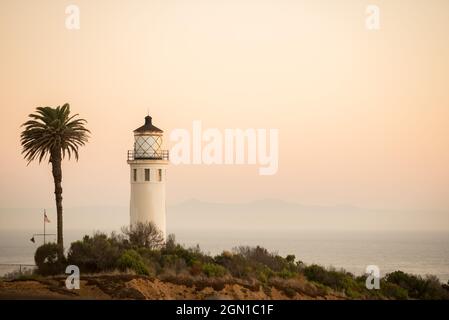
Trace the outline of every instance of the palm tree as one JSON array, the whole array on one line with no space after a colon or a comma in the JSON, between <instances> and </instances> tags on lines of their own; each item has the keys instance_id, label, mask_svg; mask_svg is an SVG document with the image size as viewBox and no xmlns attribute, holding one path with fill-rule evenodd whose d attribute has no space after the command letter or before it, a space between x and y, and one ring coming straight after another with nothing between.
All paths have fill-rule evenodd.
<instances>
[{"instance_id":1,"label":"palm tree","mask_svg":"<svg viewBox=\"0 0 449 320\"><path fill-rule=\"evenodd\" d=\"M29 115L30 120L21 125L25 128L21 134L22 153L29 164L32 160L37 160L40 162L48 157L51 164L55 188L55 196L57 212L57 242L63 249L63 218L62 195L62 173L61 162L67 155L70 160L73 154L78 161L78 148L84 145L88 140L90 131L85 128L86 120L82 119L75 119L79 114L70 115L70 108L69 103L55 108L49 107L38 107L35 113Z\"/></svg>"}]
</instances>

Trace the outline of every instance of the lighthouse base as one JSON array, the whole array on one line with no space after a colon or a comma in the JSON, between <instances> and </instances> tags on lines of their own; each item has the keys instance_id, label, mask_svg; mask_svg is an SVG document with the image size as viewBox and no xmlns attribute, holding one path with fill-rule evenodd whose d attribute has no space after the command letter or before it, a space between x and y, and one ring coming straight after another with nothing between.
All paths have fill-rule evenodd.
<instances>
[{"instance_id":1,"label":"lighthouse base","mask_svg":"<svg viewBox=\"0 0 449 320\"><path fill-rule=\"evenodd\" d=\"M169 161L161 160L133 160L127 162L130 166L131 193L130 196L130 224L134 225L140 222L145 223L151 222L162 232L165 241L166 237L166 199L165 192L166 170Z\"/></svg>"}]
</instances>

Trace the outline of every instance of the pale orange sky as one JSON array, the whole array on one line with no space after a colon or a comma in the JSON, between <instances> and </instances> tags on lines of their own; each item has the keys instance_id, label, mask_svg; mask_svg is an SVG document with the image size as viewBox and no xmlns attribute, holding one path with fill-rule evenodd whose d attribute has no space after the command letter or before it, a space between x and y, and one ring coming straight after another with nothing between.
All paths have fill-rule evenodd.
<instances>
[{"instance_id":1,"label":"pale orange sky","mask_svg":"<svg viewBox=\"0 0 449 320\"><path fill-rule=\"evenodd\" d=\"M19 143L20 125L37 106L69 104L88 121L92 134L91 142L81 150L79 162L65 162L63 169L64 204L68 206L111 205L127 206L129 199L129 171L125 152L133 146L132 130L141 125L148 108L156 125L168 133L175 128L190 128L193 120L201 120L204 127L231 128L278 128L280 136L279 172L274 176L258 176L258 166L170 166L168 176L167 193L169 204L191 198L222 202L234 202L265 198L276 198L308 204L332 205L349 204L370 208L449 209L449 2L445 0L414 1L300 0L179 1L169 0L121 1L107 0L43 1L0 0L0 104L3 112L0 121L0 148L2 152L0 171L0 207L38 207L53 206L53 182L48 165L27 164L21 157ZM370 32L365 29L365 7L372 3L381 6L381 31ZM81 9L81 30L71 32L65 28L65 6L76 3Z\"/></svg>"}]
</instances>

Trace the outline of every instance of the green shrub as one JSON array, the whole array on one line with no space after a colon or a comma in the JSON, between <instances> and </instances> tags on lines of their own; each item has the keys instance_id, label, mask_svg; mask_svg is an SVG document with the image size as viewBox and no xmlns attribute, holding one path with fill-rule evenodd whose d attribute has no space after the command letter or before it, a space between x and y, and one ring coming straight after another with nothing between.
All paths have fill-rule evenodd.
<instances>
[{"instance_id":1,"label":"green shrub","mask_svg":"<svg viewBox=\"0 0 449 320\"><path fill-rule=\"evenodd\" d=\"M270 268L271 270L279 272L286 268L289 263L287 260L273 253L271 253L266 249L259 246L254 247L243 246L233 249L238 254L242 256L254 264L254 263L264 265Z\"/></svg>"},{"instance_id":2,"label":"green shrub","mask_svg":"<svg viewBox=\"0 0 449 320\"><path fill-rule=\"evenodd\" d=\"M200 262L198 261L193 261L191 267L190 265L189 273L193 276L197 276L201 274L202 270L202 266Z\"/></svg>"},{"instance_id":3,"label":"green shrub","mask_svg":"<svg viewBox=\"0 0 449 320\"><path fill-rule=\"evenodd\" d=\"M68 253L68 258L69 264L77 265L80 268L81 272L97 272L110 271L116 269L118 260L125 248L122 242L118 239L114 237L108 238L106 234L97 233L92 236L84 236L83 241L77 241L72 243Z\"/></svg>"},{"instance_id":4,"label":"green shrub","mask_svg":"<svg viewBox=\"0 0 449 320\"><path fill-rule=\"evenodd\" d=\"M126 250L117 261L117 266L120 270L124 271L128 270L132 270L141 275L149 275L149 271L142 258L138 253L137 251L130 249L132 250Z\"/></svg>"},{"instance_id":5,"label":"green shrub","mask_svg":"<svg viewBox=\"0 0 449 320\"><path fill-rule=\"evenodd\" d=\"M176 256L184 260L188 266L192 266L195 261L198 261L202 263L208 263L213 262L213 258L203 253L198 245L192 248L185 248L178 244L174 245L173 243L166 247L161 249L161 253L163 256L170 255Z\"/></svg>"},{"instance_id":6,"label":"green shrub","mask_svg":"<svg viewBox=\"0 0 449 320\"><path fill-rule=\"evenodd\" d=\"M169 234L165 243L165 247L167 251L173 250L175 249L177 244L176 243L176 239L175 234Z\"/></svg>"},{"instance_id":7,"label":"green shrub","mask_svg":"<svg viewBox=\"0 0 449 320\"><path fill-rule=\"evenodd\" d=\"M227 274L227 270L222 266L214 263L207 263L202 266L202 271L209 277L221 277Z\"/></svg>"},{"instance_id":8,"label":"green shrub","mask_svg":"<svg viewBox=\"0 0 449 320\"><path fill-rule=\"evenodd\" d=\"M290 287L286 287L282 290L286 296L290 298L293 298L297 293L295 289Z\"/></svg>"},{"instance_id":9,"label":"green shrub","mask_svg":"<svg viewBox=\"0 0 449 320\"><path fill-rule=\"evenodd\" d=\"M49 243L41 246L37 248L34 258L37 266L37 273L44 275L54 275L59 274L64 272L66 261L64 256L62 247L55 243Z\"/></svg>"},{"instance_id":10,"label":"green shrub","mask_svg":"<svg viewBox=\"0 0 449 320\"><path fill-rule=\"evenodd\" d=\"M304 268L304 275L306 276L308 280L312 281L326 285L330 287L337 287L339 283L340 285L341 279L342 278L337 276L339 275L333 275L328 272L324 267L314 264L311 265Z\"/></svg>"},{"instance_id":11,"label":"green shrub","mask_svg":"<svg viewBox=\"0 0 449 320\"><path fill-rule=\"evenodd\" d=\"M122 228L122 232L125 236L127 240L134 249L141 248L158 249L164 246L164 237L162 231L158 229L154 223L150 222L142 223L144 222L138 222L138 223L128 226Z\"/></svg>"},{"instance_id":12,"label":"green shrub","mask_svg":"<svg viewBox=\"0 0 449 320\"><path fill-rule=\"evenodd\" d=\"M232 276L240 278L247 278L252 273L254 268L252 267L250 262L241 255L234 255L226 253L222 253L222 254L214 258L216 264L217 263L227 269ZM261 273L261 271L257 271L253 273L255 273L256 277Z\"/></svg>"},{"instance_id":13,"label":"green shrub","mask_svg":"<svg viewBox=\"0 0 449 320\"><path fill-rule=\"evenodd\" d=\"M282 271L277 273L278 276L282 278L287 279L295 277L297 274L287 269L283 269Z\"/></svg>"},{"instance_id":14,"label":"green shrub","mask_svg":"<svg viewBox=\"0 0 449 320\"><path fill-rule=\"evenodd\" d=\"M187 264L183 258L176 255L168 254L166 255L161 255L159 262L160 265L163 270L169 270L174 272L177 274L181 273L182 271L187 269Z\"/></svg>"},{"instance_id":15,"label":"green shrub","mask_svg":"<svg viewBox=\"0 0 449 320\"><path fill-rule=\"evenodd\" d=\"M214 258L214 262L226 268L232 276L240 278L254 278L259 280L264 283L268 281L270 277L276 274L285 278L290 278L300 274L300 265L295 263L296 257L292 255L288 255L286 259L274 253L271 253L266 249L259 246L256 247L239 247L234 249L234 253L224 252L220 255Z\"/></svg>"},{"instance_id":16,"label":"green shrub","mask_svg":"<svg viewBox=\"0 0 449 320\"><path fill-rule=\"evenodd\" d=\"M264 284L268 283L269 279L269 277L266 273L261 271L261 272L258 273L257 278L260 282Z\"/></svg>"},{"instance_id":17,"label":"green shrub","mask_svg":"<svg viewBox=\"0 0 449 320\"><path fill-rule=\"evenodd\" d=\"M449 293L444 287L436 276L431 275L427 275L425 279L426 287L425 291L421 299L430 300L440 300L444 299L445 300L449 299Z\"/></svg>"},{"instance_id":18,"label":"green shrub","mask_svg":"<svg viewBox=\"0 0 449 320\"><path fill-rule=\"evenodd\" d=\"M440 299L449 299L449 293L435 276L428 276L424 279L420 276L405 273L401 271L396 271L389 274L385 277L385 281L390 284L394 284L406 290L409 297L415 299L435 300Z\"/></svg>"},{"instance_id":19,"label":"green shrub","mask_svg":"<svg viewBox=\"0 0 449 320\"><path fill-rule=\"evenodd\" d=\"M407 300L408 298L408 291L403 288L402 288L396 284L383 281L382 280L380 290L381 288L381 294L386 297L391 299L402 300Z\"/></svg>"},{"instance_id":20,"label":"green shrub","mask_svg":"<svg viewBox=\"0 0 449 320\"><path fill-rule=\"evenodd\" d=\"M256 273L256 278L263 283L267 283L270 279L271 278L277 274L269 268L265 266L262 266L264 267L258 269Z\"/></svg>"},{"instance_id":21,"label":"green shrub","mask_svg":"<svg viewBox=\"0 0 449 320\"><path fill-rule=\"evenodd\" d=\"M332 268L328 270L321 266L315 264L305 267L303 271L308 280L325 285L335 290L344 292L348 297L355 298L360 298L362 293L366 293L366 289L364 285L358 282L353 275L343 270L339 271L332 269Z\"/></svg>"},{"instance_id":22,"label":"green shrub","mask_svg":"<svg viewBox=\"0 0 449 320\"><path fill-rule=\"evenodd\" d=\"M425 284L423 280L419 277L405 273L401 271L396 271L386 275L386 282L390 283L395 284L407 290L408 294L411 298L420 298L423 294L425 290Z\"/></svg>"}]
</instances>

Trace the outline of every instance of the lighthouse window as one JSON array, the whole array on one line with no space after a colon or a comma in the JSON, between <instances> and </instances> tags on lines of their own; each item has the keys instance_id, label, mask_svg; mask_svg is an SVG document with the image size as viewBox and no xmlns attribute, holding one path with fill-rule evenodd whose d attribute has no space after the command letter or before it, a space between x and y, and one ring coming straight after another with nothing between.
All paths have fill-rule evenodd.
<instances>
[{"instance_id":1,"label":"lighthouse window","mask_svg":"<svg viewBox=\"0 0 449 320\"><path fill-rule=\"evenodd\" d=\"M137 169L133 169L133 178L134 182L137 181Z\"/></svg>"},{"instance_id":2,"label":"lighthouse window","mask_svg":"<svg viewBox=\"0 0 449 320\"><path fill-rule=\"evenodd\" d=\"M145 169L145 181L150 181L150 169Z\"/></svg>"},{"instance_id":3,"label":"lighthouse window","mask_svg":"<svg viewBox=\"0 0 449 320\"><path fill-rule=\"evenodd\" d=\"M158 169L158 181L161 182L162 180L162 169Z\"/></svg>"}]
</instances>

